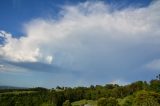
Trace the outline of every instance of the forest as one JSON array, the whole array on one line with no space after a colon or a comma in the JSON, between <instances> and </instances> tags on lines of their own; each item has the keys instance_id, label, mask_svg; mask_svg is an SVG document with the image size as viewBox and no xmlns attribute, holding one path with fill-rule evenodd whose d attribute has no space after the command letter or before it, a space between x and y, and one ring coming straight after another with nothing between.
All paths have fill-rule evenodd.
<instances>
[{"instance_id":1,"label":"forest","mask_svg":"<svg viewBox=\"0 0 160 106\"><path fill-rule=\"evenodd\" d=\"M0 92L0 106L160 106L160 80L158 79L154 79L149 82L143 81L137 81L127 85L121 86L116 84L96 85L92 85L89 87L73 87L75 88L67 87L63 87L57 86L56 88L48 89L40 87L34 88L14 89L1 89Z\"/></svg>"}]
</instances>

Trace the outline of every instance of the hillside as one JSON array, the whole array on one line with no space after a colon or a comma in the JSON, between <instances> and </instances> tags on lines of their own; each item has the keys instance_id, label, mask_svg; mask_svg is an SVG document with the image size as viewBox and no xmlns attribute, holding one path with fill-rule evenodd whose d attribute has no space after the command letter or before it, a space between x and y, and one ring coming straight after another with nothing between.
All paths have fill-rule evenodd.
<instances>
[{"instance_id":1,"label":"hillside","mask_svg":"<svg viewBox=\"0 0 160 106\"><path fill-rule=\"evenodd\" d=\"M21 87L11 86L7 86L3 85L3 87L1 84L0 89L25 89L27 87Z\"/></svg>"}]
</instances>

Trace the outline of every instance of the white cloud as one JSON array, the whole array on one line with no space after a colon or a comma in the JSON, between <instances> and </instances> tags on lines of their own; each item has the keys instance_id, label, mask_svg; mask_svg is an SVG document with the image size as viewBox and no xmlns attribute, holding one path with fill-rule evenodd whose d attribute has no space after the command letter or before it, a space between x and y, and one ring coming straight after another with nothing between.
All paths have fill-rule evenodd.
<instances>
[{"instance_id":1,"label":"white cloud","mask_svg":"<svg viewBox=\"0 0 160 106\"><path fill-rule=\"evenodd\" d=\"M4 68L4 65L0 64L0 69Z\"/></svg>"},{"instance_id":2,"label":"white cloud","mask_svg":"<svg viewBox=\"0 0 160 106\"><path fill-rule=\"evenodd\" d=\"M19 72L17 73L21 72L25 72L29 70L22 68L20 68L20 67L8 64L0 64L0 72L5 72L3 73L8 72L14 72L12 73Z\"/></svg>"},{"instance_id":3,"label":"white cloud","mask_svg":"<svg viewBox=\"0 0 160 106\"><path fill-rule=\"evenodd\" d=\"M50 65L53 59L53 57L52 56L48 56L47 55L46 60Z\"/></svg>"},{"instance_id":4,"label":"white cloud","mask_svg":"<svg viewBox=\"0 0 160 106\"><path fill-rule=\"evenodd\" d=\"M92 2L87 2L74 6L65 6L63 10L59 13L63 16L59 20L49 19L35 19L25 24L25 28L26 35L18 39L17 38L13 38L11 34L4 32L6 36L6 42L0 49L0 55L4 58L8 60L22 62L42 62L51 64L55 64L60 66L70 68L74 70L89 70L87 71L96 70L127 70L126 67L133 68L135 64L141 64L138 62L147 58L155 53L159 53L160 51L158 47L160 46L160 11L159 13L160 6L160 2L156 2L148 7L142 8L128 8L123 10L112 12L109 11L110 7L102 2L90 3Z\"/></svg>"},{"instance_id":5,"label":"white cloud","mask_svg":"<svg viewBox=\"0 0 160 106\"><path fill-rule=\"evenodd\" d=\"M0 37L4 38L5 37L4 33L6 33L4 31L0 31Z\"/></svg>"}]
</instances>

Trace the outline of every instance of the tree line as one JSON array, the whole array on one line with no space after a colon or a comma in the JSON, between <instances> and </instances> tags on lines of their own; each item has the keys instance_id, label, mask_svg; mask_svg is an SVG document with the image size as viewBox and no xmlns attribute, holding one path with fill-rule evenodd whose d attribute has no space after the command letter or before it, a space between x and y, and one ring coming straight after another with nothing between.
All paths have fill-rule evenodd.
<instances>
[{"instance_id":1,"label":"tree line","mask_svg":"<svg viewBox=\"0 0 160 106\"><path fill-rule=\"evenodd\" d=\"M92 85L89 87L73 87L75 88L67 87L61 87L57 86L57 88L49 89L38 87L39 88L21 89L12 89L8 90L8 89L4 90L0 90L0 106L71 106L71 102L82 100L82 99L91 100L97 101L97 106L160 106L160 80L158 79L153 79L155 80L151 80L148 84L146 81L137 81L133 83L123 86L122 86L115 84L107 84L103 86L101 85ZM22 92L25 91L27 92ZM34 92L29 92L32 91Z\"/></svg>"}]
</instances>

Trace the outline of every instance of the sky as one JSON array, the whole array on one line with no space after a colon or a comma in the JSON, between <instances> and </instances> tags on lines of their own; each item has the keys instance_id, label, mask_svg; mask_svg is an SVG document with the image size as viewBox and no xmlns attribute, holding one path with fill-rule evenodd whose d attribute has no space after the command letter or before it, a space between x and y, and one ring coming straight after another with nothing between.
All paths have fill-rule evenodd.
<instances>
[{"instance_id":1,"label":"sky","mask_svg":"<svg viewBox=\"0 0 160 106\"><path fill-rule=\"evenodd\" d=\"M160 73L160 29L160 1L156 0L0 0L0 76L0 85L6 85L26 87L38 87L38 86L50 88L58 86L69 86L67 87L84 86L97 85L101 84L114 83L122 85L130 83L138 80L149 81L155 78L156 74Z\"/></svg>"}]
</instances>

